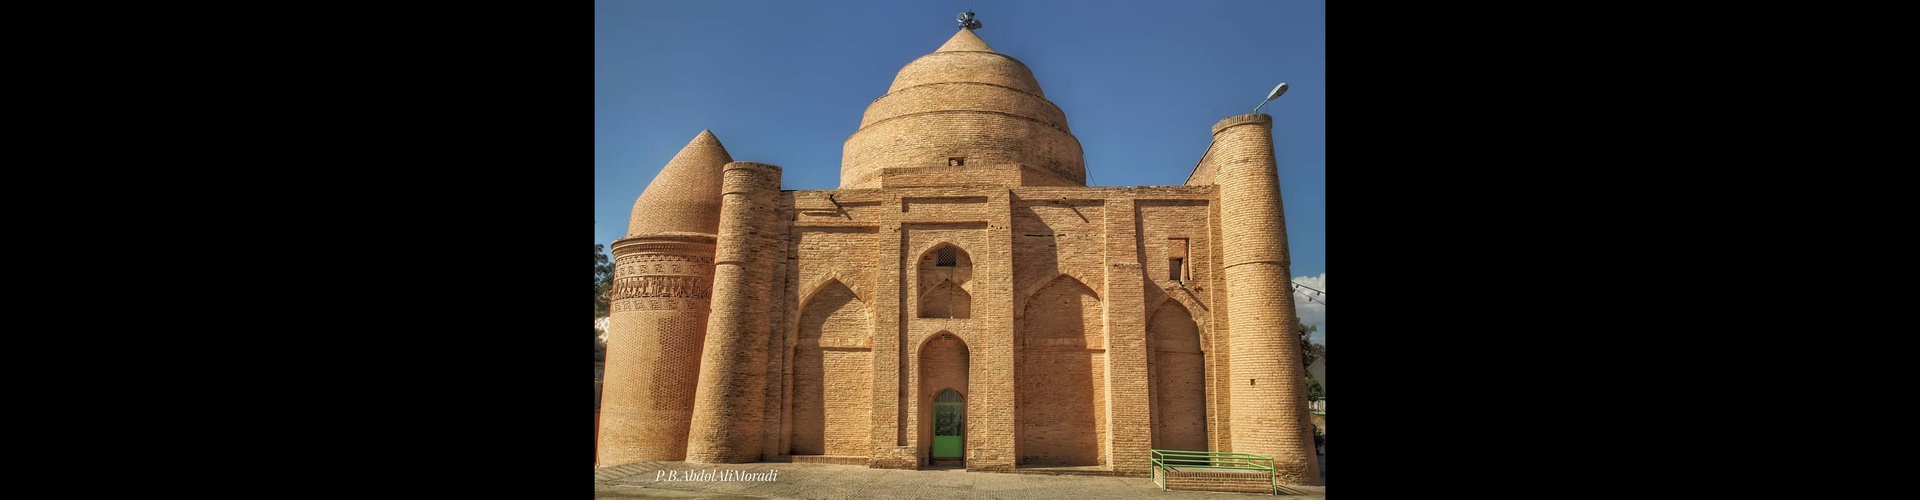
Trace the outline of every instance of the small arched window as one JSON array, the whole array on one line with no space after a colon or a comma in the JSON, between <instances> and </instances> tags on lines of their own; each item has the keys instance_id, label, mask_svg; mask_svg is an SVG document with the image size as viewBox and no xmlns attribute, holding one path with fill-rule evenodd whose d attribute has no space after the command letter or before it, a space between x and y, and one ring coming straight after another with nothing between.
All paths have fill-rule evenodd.
<instances>
[{"instance_id":1,"label":"small arched window","mask_svg":"<svg viewBox=\"0 0 1920 500\"><path fill-rule=\"evenodd\" d=\"M936 395L935 402L963 402L962 396L952 389L945 389Z\"/></svg>"}]
</instances>

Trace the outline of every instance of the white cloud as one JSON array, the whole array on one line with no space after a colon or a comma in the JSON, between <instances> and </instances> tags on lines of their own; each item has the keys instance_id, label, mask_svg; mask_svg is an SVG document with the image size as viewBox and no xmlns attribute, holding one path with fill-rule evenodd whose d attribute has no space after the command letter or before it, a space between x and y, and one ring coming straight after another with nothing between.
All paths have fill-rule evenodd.
<instances>
[{"instance_id":1,"label":"white cloud","mask_svg":"<svg viewBox=\"0 0 1920 500\"><path fill-rule=\"evenodd\" d=\"M1324 345L1326 332L1325 321L1325 305L1321 301L1325 301L1325 294L1294 286L1294 300L1298 317L1304 324L1316 328L1315 332L1310 336L1310 340ZM1317 276L1296 276L1291 279L1295 283L1316 289L1322 292L1327 291L1326 283L1326 275L1323 271ZM1310 295L1313 300L1309 300Z\"/></svg>"}]
</instances>

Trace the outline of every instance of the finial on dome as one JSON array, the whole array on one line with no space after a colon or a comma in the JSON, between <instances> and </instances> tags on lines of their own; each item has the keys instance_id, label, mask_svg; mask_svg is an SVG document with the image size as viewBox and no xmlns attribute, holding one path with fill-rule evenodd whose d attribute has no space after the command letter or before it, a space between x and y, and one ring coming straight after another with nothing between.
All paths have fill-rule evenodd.
<instances>
[{"instance_id":1,"label":"finial on dome","mask_svg":"<svg viewBox=\"0 0 1920 500\"><path fill-rule=\"evenodd\" d=\"M982 26L981 22L975 20L975 13L969 10L958 15L957 20L961 29L974 30Z\"/></svg>"}]
</instances>

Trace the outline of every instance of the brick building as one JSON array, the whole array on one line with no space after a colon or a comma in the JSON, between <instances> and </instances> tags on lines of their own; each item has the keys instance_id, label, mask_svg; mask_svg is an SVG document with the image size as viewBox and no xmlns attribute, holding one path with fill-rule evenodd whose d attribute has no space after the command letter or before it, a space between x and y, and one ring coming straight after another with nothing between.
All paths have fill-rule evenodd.
<instances>
[{"instance_id":1,"label":"brick building","mask_svg":"<svg viewBox=\"0 0 1920 500\"><path fill-rule=\"evenodd\" d=\"M948 461L978 471L1059 470L1146 476L1149 448L1249 452L1273 456L1289 485L1319 481L1297 345L1287 249L1269 115L1230 116L1213 125L1214 140L1184 186L1088 187L1080 144L1023 62L994 51L970 29L962 29L935 51L904 66L845 143L839 190L781 191L781 167L733 160L714 134L703 131L671 160L634 203L628 235L612 244L616 274L598 427L597 466L665 459L701 462L816 461L911 469Z\"/></svg>"}]
</instances>

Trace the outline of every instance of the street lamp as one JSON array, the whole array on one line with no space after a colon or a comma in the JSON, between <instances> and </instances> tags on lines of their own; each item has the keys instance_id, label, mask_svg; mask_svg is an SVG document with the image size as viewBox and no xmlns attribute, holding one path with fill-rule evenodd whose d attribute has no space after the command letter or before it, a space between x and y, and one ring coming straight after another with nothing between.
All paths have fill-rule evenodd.
<instances>
[{"instance_id":1,"label":"street lamp","mask_svg":"<svg viewBox=\"0 0 1920 500\"><path fill-rule=\"evenodd\" d=\"M1265 104L1275 99L1283 94L1287 91L1287 84L1284 81L1275 87L1260 105L1256 106L1253 111L1255 114Z\"/></svg>"}]
</instances>

